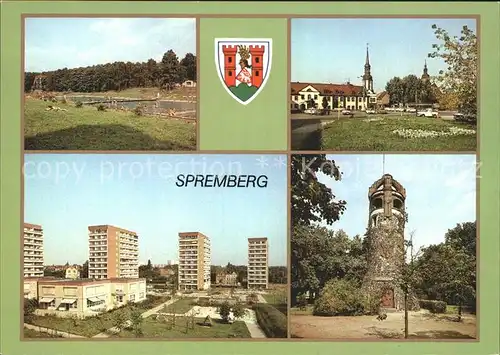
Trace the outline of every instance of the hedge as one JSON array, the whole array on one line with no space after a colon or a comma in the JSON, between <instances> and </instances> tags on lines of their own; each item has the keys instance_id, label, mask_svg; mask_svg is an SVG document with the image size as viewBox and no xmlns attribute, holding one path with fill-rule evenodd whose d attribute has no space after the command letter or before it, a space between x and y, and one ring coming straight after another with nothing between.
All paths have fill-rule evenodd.
<instances>
[{"instance_id":1,"label":"hedge","mask_svg":"<svg viewBox=\"0 0 500 355\"><path fill-rule=\"evenodd\" d=\"M419 300L419 304L421 308L429 310L432 313L446 313L447 306L446 302L433 300Z\"/></svg>"},{"instance_id":2,"label":"hedge","mask_svg":"<svg viewBox=\"0 0 500 355\"><path fill-rule=\"evenodd\" d=\"M256 318L259 325L262 329L268 338L287 338L287 317L281 312L277 309L271 305L266 303L259 303L252 306L256 314Z\"/></svg>"}]
</instances>

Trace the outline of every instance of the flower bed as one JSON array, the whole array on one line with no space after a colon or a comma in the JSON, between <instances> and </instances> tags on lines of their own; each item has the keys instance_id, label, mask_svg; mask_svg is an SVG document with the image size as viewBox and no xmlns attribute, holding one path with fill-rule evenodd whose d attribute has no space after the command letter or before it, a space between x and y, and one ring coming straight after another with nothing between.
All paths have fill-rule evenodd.
<instances>
[{"instance_id":1,"label":"flower bed","mask_svg":"<svg viewBox=\"0 0 500 355\"><path fill-rule=\"evenodd\" d=\"M411 129L403 129L393 130L392 133L396 134L404 138L430 138L452 136L475 135L476 131L471 129L467 129L456 127L451 127L446 131L429 131L418 129L419 130Z\"/></svg>"}]
</instances>

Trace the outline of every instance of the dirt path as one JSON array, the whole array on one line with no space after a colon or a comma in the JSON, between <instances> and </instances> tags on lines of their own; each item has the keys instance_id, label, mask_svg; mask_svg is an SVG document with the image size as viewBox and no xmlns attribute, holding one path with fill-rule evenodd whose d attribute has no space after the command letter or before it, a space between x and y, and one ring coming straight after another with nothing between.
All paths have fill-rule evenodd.
<instances>
[{"instance_id":1,"label":"dirt path","mask_svg":"<svg viewBox=\"0 0 500 355\"><path fill-rule=\"evenodd\" d=\"M402 338L404 335L404 317L402 313L396 312L394 313L388 313L388 318L383 321L378 321L375 316L339 317L321 317L308 315L302 316L292 316L291 321L291 331L294 337L305 338L321 338L338 339L355 338L359 339ZM463 322L455 322L449 317L437 317L424 312L415 312L410 315L409 324L410 337L415 338L453 339L476 338L476 320L474 316L465 316Z\"/></svg>"},{"instance_id":2,"label":"dirt path","mask_svg":"<svg viewBox=\"0 0 500 355\"><path fill-rule=\"evenodd\" d=\"M24 327L29 329L50 334L56 334L61 336L65 338L86 338L83 336L74 334L57 330L49 328L44 327L40 327L32 324L24 323Z\"/></svg>"}]
</instances>

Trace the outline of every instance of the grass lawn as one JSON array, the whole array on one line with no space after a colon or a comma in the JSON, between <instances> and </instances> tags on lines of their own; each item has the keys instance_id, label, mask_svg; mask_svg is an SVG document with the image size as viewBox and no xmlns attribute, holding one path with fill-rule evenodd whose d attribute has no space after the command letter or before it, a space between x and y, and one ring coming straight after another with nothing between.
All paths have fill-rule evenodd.
<instances>
[{"instance_id":1,"label":"grass lawn","mask_svg":"<svg viewBox=\"0 0 500 355\"><path fill-rule=\"evenodd\" d=\"M143 98L147 99L156 98L159 91L159 88L132 88L121 91L93 92L94 93L75 93L67 94L68 96L72 95L91 96L109 96L113 97L134 98ZM160 99L185 100L189 98L196 98L196 88L177 88L168 92L164 91L160 91Z\"/></svg>"},{"instance_id":2,"label":"grass lawn","mask_svg":"<svg viewBox=\"0 0 500 355\"><path fill-rule=\"evenodd\" d=\"M51 104L41 100L27 98L25 102L24 128L25 142L25 149L30 150L182 150L196 150L196 126L192 123L150 116L137 116L133 112L115 111L99 111L94 107L85 107L77 108L70 104L55 103L56 105L69 111L46 111L46 107Z\"/></svg>"},{"instance_id":3,"label":"grass lawn","mask_svg":"<svg viewBox=\"0 0 500 355\"><path fill-rule=\"evenodd\" d=\"M189 317L176 317L176 323L174 327L171 320L161 321L154 320L151 316L143 320L142 326L143 338L231 338L251 338L250 333L245 323L241 321L236 321L232 324L223 323L219 320L212 320L212 327L204 327L199 324L205 320L201 318L195 318L194 330L185 326L189 322ZM111 337L128 338L134 338L137 336L131 331L123 330L118 334Z\"/></svg>"},{"instance_id":4,"label":"grass lawn","mask_svg":"<svg viewBox=\"0 0 500 355\"><path fill-rule=\"evenodd\" d=\"M267 294L262 294L263 298L265 299L267 303L273 306L279 310L281 312L286 315L287 315L287 292L286 288L274 288L276 289L269 290Z\"/></svg>"},{"instance_id":5,"label":"grass lawn","mask_svg":"<svg viewBox=\"0 0 500 355\"><path fill-rule=\"evenodd\" d=\"M70 333L87 337L91 337L105 331L113 326L112 314L115 312L111 312L109 313L105 313L97 317L92 317L80 320L75 320L67 318L63 318L52 316L34 316L30 323L31 324ZM129 311L126 309L116 311Z\"/></svg>"},{"instance_id":6,"label":"grass lawn","mask_svg":"<svg viewBox=\"0 0 500 355\"><path fill-rule=\"evenodd\" d=\"M62 336L61 335L51 334L44 332L40 332L32 329L24 328L24 332L23 333L25 338L62 338Z\"/></svg>"},{"instance_id":7,"label":"grass lawn","mask_svg":"<svg viewBox=\"0 0 500 355\"><path fill-rule=\"evenodd\" d=\"M166 306L159 312L164 313L184 314L187 312L194 306L194 300L191 298L184 298L176 301Z\"/></svg>"},{"instance_id":8,"label":"grass lawn","mask_svg":"<svg viewBox=\"0 0 500 355\"><path fill-rule=\"evenodd\" d=\"M419 130L441 132L449 132L449 128L477 129L469 124L439 119L433 119L407 116L399 117L373 117L369 118L376 121L368 121L364 118L344 118L336 119L323 126L323 130L311 132L306 130L294 132L294 150L307 149L300 146L312 146L322 150L363 151L475 151L477 147L477 135L463 135L417 138L404 138L393 132L395 130L408 129L414 131ZM305 120L298 122L306 124Z\"/></svg>"}]
</instances>

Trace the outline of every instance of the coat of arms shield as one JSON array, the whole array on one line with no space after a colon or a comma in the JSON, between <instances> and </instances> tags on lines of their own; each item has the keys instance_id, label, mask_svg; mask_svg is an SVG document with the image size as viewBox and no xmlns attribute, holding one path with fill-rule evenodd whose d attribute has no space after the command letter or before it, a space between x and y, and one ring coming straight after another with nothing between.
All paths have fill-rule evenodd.
<instances>
[{"instance_id":1,"label":"coat of arms shield","mask_svg":"<svg viewBox=\"0 0 500 355\"><path fill-rule=\"evenodd\" d=\"M272 59L272 39L226 38L215 38L215 59L218 75L226 91L238 102L244 105L248 104L257 97L264 87L268 79L270 71Z\"/></svg>"}]
</instances>

